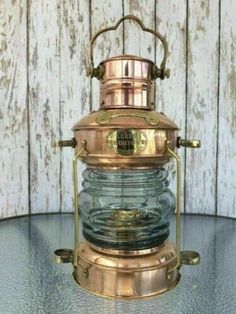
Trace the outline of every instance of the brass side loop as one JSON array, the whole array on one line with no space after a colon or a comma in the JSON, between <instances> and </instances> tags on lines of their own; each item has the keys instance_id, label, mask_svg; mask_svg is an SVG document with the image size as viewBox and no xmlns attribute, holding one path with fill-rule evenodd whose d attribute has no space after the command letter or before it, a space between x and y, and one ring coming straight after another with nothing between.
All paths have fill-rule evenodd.
<instances>
[{"instance_id":1,"label":"brass side loop","mask_svg":"<svg viewBox=\"0 0 236 314\"><path fill-rule=\"evenodd\" d=\"M181 257L181 264L185 265L189 265L194 266L199 264L200 262L200 255L199 253L194 251L189 251L190 250L186 251L181 251L180 255Z\"/></svg>"},{"instance_id":2,"label":"brass side loop","mask_svg":"<svg viewBox=\"0 0 236 314\"><path fill-rule=\"evenodd\" d=\"M73 260L73 250L69 249L57 249L59 250L55 250L54 255L54 256L56 263L71 263Z\"/></svg>"},{"instance_id":3,"label":"brass side loop","mask_svg":"<svg viewBox=\"0 0 236 314\"><path fill-rule=\"evenodd\" d=\"M162 61L160 67L154 66L153 73L153 79L159 77L163 80L166 76L168 78L170 74L170 73L169 69L166 69L166 62L168 54L168 44L164 36L162 35L156 30L145 27L143 23L140 19L133 15L126 15L117 21L117 23L113 26L107 27L102 29L95 34L92 39L90 43L90 53L91 69L87 69L87 75L93 77L98 77L99 74L99 78L100 80L103 74L99 66L96 68L94 68L93 49L93 45L96 39L102 34L108 31L117 30L118 27L123 21L128 20L132 20L136 22L141 28L144 32L147 32L152 34L156 36L161 42L163 46L164 50L163 60Z\"/></svg>"}]
</instances>

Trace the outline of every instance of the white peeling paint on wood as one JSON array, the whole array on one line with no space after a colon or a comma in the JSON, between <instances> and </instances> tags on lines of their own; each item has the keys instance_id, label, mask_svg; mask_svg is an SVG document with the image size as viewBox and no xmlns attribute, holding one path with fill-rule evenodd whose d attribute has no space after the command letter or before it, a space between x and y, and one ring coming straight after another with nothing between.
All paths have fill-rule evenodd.
<instances>
[{"instance_id":1,"label":"white peeling paint on wood","mask_svg":"<svg viewBox=\"0 0 236 314\"><path fill-rule=\"evenodd\" d=\"M186 1L180 1L177 6L176 3L171 0L160 0L156 6L156 26L158 31L165 36L169 47L169 52L167 62L167 66L170 70L170 78L163 80L156 80L156 110L164 113L180 127L179 135L184 138L185 134L185 122L186 92ZM175 161L171 161L168 165L170 185L171 190L175 193L176 191L176 166ZM182 186L181 209L184 212L184 179L185 155L184 149L179 149L178 153L181 159L182 173ZM156 63L160 66L163 56L163 48L160 41L158 39L157 42Z\"/></svg>"},{"instance_id":2,"label":"white peeling paint on wood","mask_svg":"<svg viewBox=\"0 0 236 314\"><path fill-rule=\"evenodd\" d=\"M91 35L92 37L101 29L115 24L119 18L123 16L122 0L107 0L101 1L91 0ZM95 67L102 61L109 57L116 56L122 54L123 50L123 32L122 25L115 31L109 31L98 37L94 44L94 63ZM100 103L99 86L99 82L96 78L92 78L92 93L91 98L92 106L92 110L98 110Z\"/></svg>"},{"instance_id":3,"label":"white peeling paint on wood","mask_svg":"<svg viewBox=\"0 0 236 314\"><path fill-rule=\"evenodd\" d=\"M187 119L187 138L199 138L202 142L202 146L199 150L187 149L186 154L186 196L187 212L213 214L215 213L216 179L216 149L217 127L217 103L218 81L218 41L219 35L218 31L219 27L219 7L218 2L214 0L200 1L189 0L189 26L188 47L189 51L188 56L188 88Z\"/></svg>"},{"instance_id":4,"label":"white peeling paint on wood","mask_svg":"<svg viewBox=\"0 0 236 314\"><path fill-rule=\"evenodd\" d=\"M150 59L154 61L155 57L155 37L151 34L143 31L140 27L136 22L128 20L124 22L124 53L127 54L135 55ZM151 0L129 0L124 2L124 15L129 15L129 14L137 16L142 21L145 26L150 28L155 29L155 1Z\"/></svg>"},{"instance_id":5,"label":"white peeling paint on wood","mask_svg":"<svg viewBox=\"0 0 236 314\"><path fill-rule=\"evenodd\" d=\"M29 105L30 127L30 191L31 213L48 212L58 212L60 208L60 152L53 150L51 146L52 140L58 137L60 127L59 98L59 47L60 43L59 28L58 1L33 0L29 2L29 23L28 27L29 45Z\"/></svg>"},{"instance_id":6,"label":"white peeling paint on wood","mask_svg":"<svg viewBox=\"0 0 236 314\"><path fill-rule=\"evenodd\" d=\"M235 17L236 7L236 2L232 0L221 1L221 30L220 35L221 39L220 56L220 87L219 110L219 136L218 167L217 207L217 214L220 215L232 217L236 217L236 21Z\"/></svg>"},{"instance_id":7,"label":"white peeling paint on wood","mask_svg":"<svg viewBox=\"0 0 236 314\"><path fill-rule=\"evenodd\" d=\"M90 37L89 13L89 2L85 0L80 1L74 0L64 1L61 5L61 23L60 56L60 81L61 91L60 95L61 111L61 138L65 139L73 137L72 127L82 116L88 114L90 110L90 79L86 75L86 67L88 64L88 53ZM62 212L69 212L73 211L72 182L72 159L74 155L72 148L65 148L61 150L61 208ZM83 167L80 162L78 169L80 185L82 181L82 173Z\"/></svg>"},{"instance_id":8,"label":"white peeling paint on wood","mask_svg":"<svg viewBox=\"0 0 236 314\"><path fill-rule=\"evenodd\" d=\"M27 8L25 0L10 1L6 0L0 1L0 155L0 218L28 214L28 157L27 98L27 48L26 44L27 40L27 31L26 16Z\"/></svg>"}]
</instances>

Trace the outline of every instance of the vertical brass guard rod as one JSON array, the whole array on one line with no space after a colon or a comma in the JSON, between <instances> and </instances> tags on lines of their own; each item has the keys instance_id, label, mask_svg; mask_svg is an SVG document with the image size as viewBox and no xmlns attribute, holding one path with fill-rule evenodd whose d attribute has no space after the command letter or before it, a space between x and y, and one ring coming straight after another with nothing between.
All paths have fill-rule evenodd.
<instances>
[{"instance_id":1,"label":"vertical brass guard rod","mask_svg":"<svg viewBox=\"0 0 236 314\"><path fill-rule=\"evenodd\" d=\"M170 272L179 267L180 265L181 267L180 250L180 217L181 213L180 211L181 203L180 205L181 197L181 161L179 155L174 152L169 146L169 144L167 141L167 151L176 161L176 173L177 177L176 188L176 243L177 259L177 263L173 270L172 268L170 271Z\"/></svg>"},{"instance_id":2,"label":"vertical brass guard rod","mask_svg":"<svg viewBox=\"0 0 236 314\"><path fill-rule=\"evenodd\" d=\"M73 191L74 201L73 199L74 207L74 246L73 259L73 263L74 267L77 267L78 243L79 244L79 214L78 202L79 204L78 195L78 179L77 166L77 162L79 158L86 148L86 144L87 142L85 140L81 142L81 148L78 153L77 153L73 159L73 165L72 163L73 173Z\"/></svg>"}]
</instances>

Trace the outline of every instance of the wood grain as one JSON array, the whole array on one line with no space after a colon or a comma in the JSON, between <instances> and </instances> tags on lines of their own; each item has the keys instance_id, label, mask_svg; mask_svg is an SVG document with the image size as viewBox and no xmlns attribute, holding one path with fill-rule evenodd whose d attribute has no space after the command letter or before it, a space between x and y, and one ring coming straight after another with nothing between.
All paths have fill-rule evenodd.
<instances>
[{"instance_id":1,"label":"wood grain","mask_svg":"<svg viewBox=\"0 0 236 314\"><path fill-rule=\"evenodd\" d=\"M90 37L89 13L89 2L85 0L80 1L75 0L63 1L61 8L61 12L60 59L60 97L61 129L60 136L64 139L73 137L72 127L82 116L88 114L90 109L90 79L86 75L86 65L88 65L88 53ZM72 200L72 165L73 149L69 148L65 148L61 150L61 210L64 212L73 211ZM79 168L79 181L81 184L82 178L82 166L80 163Z\"/></svg>"},{"instance_id":2,"label":"wood grain","mask_svg":"<svg viewBox=\"0 0 236 314\"><path fill-rule=\"evenodd\" d=\"M235 18L236 6L236 1L227 0L225 1L221 1L221 26L220 39L221 43L220 52L220 82L219 105L219 137L218 142L219 146L218 157L218 176L217 199L217 214L220 215L232 217L236 217L236 136L236 22Z\"/></svg>"},{"instance_id":3,"label":"wood grain","mask_svg":"<svg viewBox=\"0 0 236 314\"><path fill-rule=\"evenodd\" d=\"M170 78L163 80L156 80L156 110L163 112L180 127L179 135L184 138L185 134L185 127L186 87L186 1L179 1L178 4L170 0L160 0L156 6L156 26L158 31L165 36L169 46L169 52L167 62L167 68L169 68L171 72ZM171 190L175 193L176 189L176 168L175 161L171 161L168 165L170 186ZM178 152L182 162L182 202L181 210L184 211L184 180L185 156L185 150L180 148ZM159 40L157 42L156 61L159 67L162 60L163 54L163 48Z\"/></svg>"},{"instance_id":4,"label":"wood grain","mask_svg":"<svg viewBox=\"0 0 236 314\"><path fill-rule=\"evenodd\" d=\"M94 36L97 31L108 26L114 25L117 21L123 15L122 0L107 0L101 1L91 0L91 36ZM100 62L109 57L116 56L122 54L123 50L123 38L122 40L123 30L122 25L115 31L111 31L106 33L102 35L95 41L94 46L94 65L97 66ZM99 82L96 78L92 78L92 89L91 94L92 110L97 110L99 107L100 98L99 91Z\"/></svg>"},{"instance_id":5,"label":"wood grain","mask_svg":"<svg viewBox=\"0 0 236 314\"><path fill-rule=\"evenodd\" d=\"M190 0L189 3L189 8L188 12L189 16L188 59L188 85L187 122L187 138L198 138L202 141L202 146L199 150L187 149L186 162L186 196L187 212L213 214L215 213L216 175L216 147L217 125L217 101L218 79L218 42L219 32L218 34L219 17L218 2L211 0L198 2Z\"/></svg>"},{"instance_id":6,"label":"wood grain","mask_svg":"<svg viewBox=\"0 0 236 314\"><path fill-rule=\"evenodd\" d=\"M142 30L136 22L126 20L124 23L124 54L131 54L142 57L150 59L154 61L155 57L155 37L151 34L142 31ZM145 26L150 28L155 29L155 1L151 0L129 0L124 2L124 16L129 14L137 16L142 21Z\"/></svg>"},{"instance_id":7,"label":"wood grain","mask_svg":"<svg viewBox=\"0 0 236 314\"><path fill-rule=\"evenodd\" d=\"M1 153L0 162L0 218L4 218L14 216L28 214L29 210L28 205L28 148L27 144L28 140L27 105L27 29L26 20L27 8L25 0L18 0L14 1L2 0L0 3L0 149Z\"/></svg>"},{"instance_id":8,"label":"wood grain","mask_svg":"<svg viewBox=\"0 0 236 314\"><path fill-rule=\"evenodd\" d=\"M30 136L30 191L31 213L46 212L58 212L60 208L60 152L53 150L51 146L52 140L58 137L60 126L59 82L59 53L60 39L58 15L59 1L54 1L34 0L29 2L29 23L28 27L29 47L29 94Z\"/></svg>"}]
</instances>

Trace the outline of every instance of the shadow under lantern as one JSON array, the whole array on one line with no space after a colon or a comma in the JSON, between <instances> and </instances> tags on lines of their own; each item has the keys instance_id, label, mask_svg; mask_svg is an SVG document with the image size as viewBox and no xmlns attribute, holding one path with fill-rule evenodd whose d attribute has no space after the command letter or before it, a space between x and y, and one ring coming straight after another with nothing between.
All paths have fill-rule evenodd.
<instances>
[{"instance_id":1,"label":"shadow under lantern","mask_svg":"<svg viewBox=\"0 0 236 314\"><path fill-rule=\"evenodd\" d=\"M155 112L153 106L153 80L169 77L169 71L166 67L168 48L166 40L159 32L145 27L137 17L130 15L121 18L115 26L103 29L94 36L91 42L91 67L87 74L100 80L100 108L80 120L73 128L74 136L71 140L59 140L55 145L61 147L70 146L74 148L73 168L75 237L73 250L59 249L55 253L58 262L72 262L74 267L74 278L82 286L95 293L115 298L139 298L155 295L171 289L179 282L181 264L195 265L199 263L200 257L198 253L193 251L180 251L180 159L176 151L180 146L191 147L200 147L199 140L185 140L178 137L178 126L162 113ZM163 60L159 68L150 60L131 55L123 55L107 59L94 68L93 57L93 44L97 37L104 32L117 29L121 22L128 19L137 22L143 31L154 34L163 44L164 52ZM168 172L163 166L169 162L172 157L176 160L177 190L175 196L168 187ZM87 166L83 174L83 190L78 194L77 160L84 162ZM176 243L172 244L169 240L170 215L176 211ZM84 242L79 243L79 219L81 219Z\"/></svg>"}]
</instances>

